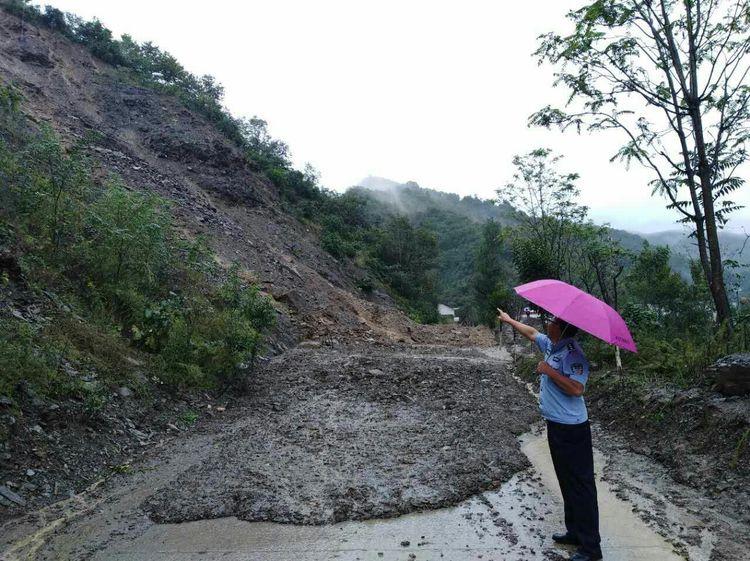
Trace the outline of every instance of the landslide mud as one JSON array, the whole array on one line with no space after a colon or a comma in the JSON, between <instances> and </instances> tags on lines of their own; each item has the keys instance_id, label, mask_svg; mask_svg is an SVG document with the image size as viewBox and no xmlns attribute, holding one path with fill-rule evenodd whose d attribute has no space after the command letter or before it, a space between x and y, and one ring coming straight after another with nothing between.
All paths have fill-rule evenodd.
<instances>
[{"instance_id":1,"label":"landslide mud","mask_svg":"<svg viewBox=\"0 0 750 561\"><path fill-rule=\"evenodd\" d=\"M289 523L318 524L394 516L406 512L455 504L478 492L497 487L528 464L515 437L526 431L536 415L534 400L512 378L506 361L468 349L371 345L366 347L298 348L272 360L257 376L256 392L238 414L242 416L242 428L228 436L218 435L204 461L188 469L144 503L153 521L176 522L232 516L249 521L265 520Z\"/></svg>"}]
</instances>

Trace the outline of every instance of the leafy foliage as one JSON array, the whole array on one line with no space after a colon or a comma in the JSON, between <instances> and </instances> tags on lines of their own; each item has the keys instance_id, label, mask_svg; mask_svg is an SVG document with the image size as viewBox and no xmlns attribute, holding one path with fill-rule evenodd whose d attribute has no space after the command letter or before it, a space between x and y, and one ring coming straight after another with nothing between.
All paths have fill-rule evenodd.
<instances>
[{"instance_id":1,"label":"leafy foliage","mask_svg":"<svg viewBox=\"0 0 750 561\"><path fill-rule=\"evenodd\" d=\"M636 257L625 276L626 303L625 316L631 316L633 325L637 328L659 329L664 333L673 336L697 329L702 337L705 333L710 315L710 304L706 298L707 294L705 284L699 275L694 275L694 281L691 285L669 267L670 250L666 247L653 247L646 244Z\"/></svg>"},{"instance_id":2,"label":"leafy foliage","mask_svg":"<svg viewBox=\"0 0 750 561\"><path fill-rule=\"evenodd\" d=\"M275 314L269 301L254 287L242 282L235 268L218 287L216 280L222 276L203 240L188 241L177 238L165 200L130 189L115 178L101 185L91 179L91 165L77 147L67 152L49 129L36 130L19 115L17 92L8 86L0 89L0 221L4 226L0 243L9 251L22 251L23 277L34 280L27 289L54 293L75 305L75 314L107 335L97 348L85 348L86 343L69 333L55 336L63 341L62 347L52 342L50 329L33 332L12 318L3 321L0 337L0 354L16 368L3 369L2 390L11 393L19 381L27 379L48 393L55 380L66 380L61 364L83 352L97 362L113 338L125 337L125 342L152 354L155 366L161 380L174 386L207 386L242 383L262 345L262 335L274 322ZM108 359L106 367L116 371L120 365ZM64 312L54 321L66 322Z\"/></svg>"},{"instance_id":3,"label":"leafy foliage","mask_svg":"<svg viewBox=\"0 0 750 561\"><path fill-rule=\"evenodd\" d=\"M566 110L547 106L530 117L531 124L598 131L611 129L620 133L625 143L612 158L644 165L653 173L653 191L663 196L682 222L692 227L704 276L711 292L718 321L731 323L732 317L726 288L718 231L740 206L728 198L745 183L737 172L747 160L748 128L750 121L750 90L747 79L750 68L750 20L746 1L700 0L686 2L597 0L567 14L575 26L572 34L565 36L553 32L541 36L537 57L556 66L556 84L566 88L570 95Z\"/></svg>"},{"instance_id":4,"label":"leafy foliage","mask_svg":"<svg viewBox=\"0 0 750 561\"><path fill-rule=\"evenodd\" d=\"M476 252L475 261L475 271L473 279L473 297L478 321L494 328L497 313L495 308L508 309L512 297L511 282L511 274L507 252L502 235L502 227L494 221L487 221L484 225L482 231L482 238Z\"/></svg>"},{"instance_id":5,"label":"leafy foliage","mask_svg":"<svg viewBox=\"0 0 750 561\"><path fill-rule=\"evenodd\" d=\"M387 227L388 217L402 215L409 219L414 226L423 228L433 234L437 242L438 251L435 290L439 301L459 310L461 320L468 323L478 323L477 306L473 286L477 257L476 253L481 241L483 224L489 219L504 224L513 222L512 211L507 205L470 196L464 197L421 187L413 182L399 184L384 179L371 177L363 181L364 187L351 187L343 198L355 198L361 202L362 215L371 217L370 223ZM509 266L510 257L506 250L501 256ZM365 245L373 241L365 236L360 243Z\"/></svg>"},{"instance_id":6,"label":"leafy foliage","mask_svg":"<svg viewBox=\"0 0 750 561\"><path fill-rule=\"evenodd\" d=\"M513 161L516 171L511 182L498 190L498 198L513 206L518 227L511 231L513 235L514 258L523 282L542 278L556 278L570 281L572 276L571 265L573 258L574 241L578 233L575 227L584 221L588 209L578 203L580 192L576 184L579 176L575 173L559 173L556 168L560 158L547 149L539 148L525 155L514 157Z\"/></svg>"},{"instance_id":7,"label":"leafy foliage","mask_svg":"<svg viewBox=\"0 0 750 561\"><path fill-rule=\"evenodd\" d=\"M519 170L512 183L498 192L504 199L517 206L516 225L506 230L511 240L511 251L517 275L522 282L546 278L557 278L578 286L602 299L621 312L631 328L639 350L638 354L625 353L623 364L629 371L628 375L649 382L659 381L682 385L700 383L703 369L724 353L748 349L746 317L735 313L736 333L714 328L710 294L702 268L696 261L691 264L691 280L685 279L670 267L670 251L667 247L645 245L637 251L625 250L606 227L595 225L588 220L585 207L579 206L574 174L560 174L553 168L556 161L547 150L537 150L514 160ZM615 357L610 346L591 337L584 342L588 352L596 362L611 364Z\"/></svg>"},{"instance_id":8,"label":"leafy foliage","mask_svg":"<svg viewBox=\"0 0 750 561\"><path fill-rule=\"evenodd\" d=\"M435 271L437 255L437 243L434 235L424 228L416 228L404 217L393 217L378 233L372 253L370 265L378 276L402 298L408 302L408 309L417 321L426 322L434 322L438 320L437 309L437 299L435 289Z\"/></svg>"},{"instance_id":9,"label":"leafy foliage","mask_svg":"<svg viewBox=\"0 0 750 561\"><path fill-rule=\"evenodd\" d=\"M457 309L462 322L476 322L475 304L472 291L472 283L476 262L476 250L480 242L482 225L456 212L426 205L411 218L415 224L431 232L436 238L438 252L436 278L436 291L439 301Z\"/></svg>"}]
</instances>

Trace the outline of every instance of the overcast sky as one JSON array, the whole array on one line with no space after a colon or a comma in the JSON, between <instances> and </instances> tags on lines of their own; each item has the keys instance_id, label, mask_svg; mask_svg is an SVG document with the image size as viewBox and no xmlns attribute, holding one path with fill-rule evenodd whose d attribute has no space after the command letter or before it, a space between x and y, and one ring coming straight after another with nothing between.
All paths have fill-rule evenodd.
<instances>
[{"instance_id":1,"label":"overcast sky","mask_svg":"<svg viewBox=\"0 0 750 561\"><path fill-rule=\"evenodd\" d=\"M489 198L512 176L511 157L543 145L564 154L563 171L577 171L581 174L582 202L591 207L594 218L624 229L647 232L674 228L674 214L664 209L663 201L651 197L646 171L608 162L618 145L616 135L562 133L526 127L529 114L549 103L560 103L564 93L553 88L552 68L538 65L532 56L539 33L566 28L565 13L583 0L542 0L504 3L494 0L314 0L200 0L49 0L45 2L87 18L97 17L117 35L127 33L140 41L149 40L176 56L191 73L213 75L226 87L226 105L235 116L258 116L268 121L271 133L289 144L296 164L310 163L320 171L323 185L341 191L371 174L403 182L411 179L426 187ZM737 213L732 230L750 226L750 211ZM750 206L748 187L739 199Z\"/></svg>"}]
</instances>

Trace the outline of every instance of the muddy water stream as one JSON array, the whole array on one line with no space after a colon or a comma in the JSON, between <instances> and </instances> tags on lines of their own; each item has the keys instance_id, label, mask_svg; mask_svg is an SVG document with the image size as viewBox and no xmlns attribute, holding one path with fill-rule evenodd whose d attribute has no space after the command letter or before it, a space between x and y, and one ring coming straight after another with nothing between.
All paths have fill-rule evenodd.
<instances>
[{"instance_id":1,"label":"muddy water stream","mask_svg":"<svg viewBox=\"0 0 750 561\"><path fill-rule=\"evenodd\" d=\"M537 431L522 436L522 447L533 467L515 476L498 490L481 494L455 507L385 519L320 526L300 526L258 522L250 523L230 518L169 525L153 525L137 539L117 546L94 557L100 561L183 561L192 560L256 561L371 560L445 560L457 561L476 559L501 561L552 560L567 559L570 549L552 544L550 535L562 528L560 496L543 432ZM675 553L674 547L632 512L632 505L617 498L606 482L598 481L604 556L607 561L676 561L685 558ZM690 551L690 561L706 561L710 551ZM596 452L597 473L608 459Z\"/></svg>"}]
</instances>

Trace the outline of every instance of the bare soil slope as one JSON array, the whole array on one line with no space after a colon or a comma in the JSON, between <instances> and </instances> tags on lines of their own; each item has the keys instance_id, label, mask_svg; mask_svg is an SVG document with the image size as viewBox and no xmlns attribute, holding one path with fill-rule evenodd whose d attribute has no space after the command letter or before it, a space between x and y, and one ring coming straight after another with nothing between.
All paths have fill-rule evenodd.
<instances>
[{"instance_id":1,"label":"bare soil slope","mask_svg":"<svg viewBox=\"0 0 750 561\"><path fill-rule=\"evenodd\" d=\"M321 249L316 231L283 211L276 188L247 162L242 153L202 116L186 108L178 98L134 85L128 74L93 57L86 49L47 29L33 27L0 9L0 74L3 82L13 83L24 95L23 109L38 122L48 123L70 144L85 138L94 138L89 152L101 165L101 178L116 174L131 188L157 193L174 203L174 212L188 235L206 234L215 250L227 264L237 260L278 302L282 316L275 342L282 349L303 338L330 336L363 337L377 340L410 342L419 328L394 309L391 299L380 290L367 297L355 286L365 273L349 261L338 261ZM461 341L467 334L448 328L441 328L448 337Z\"/></svg>"}]
</instances>

